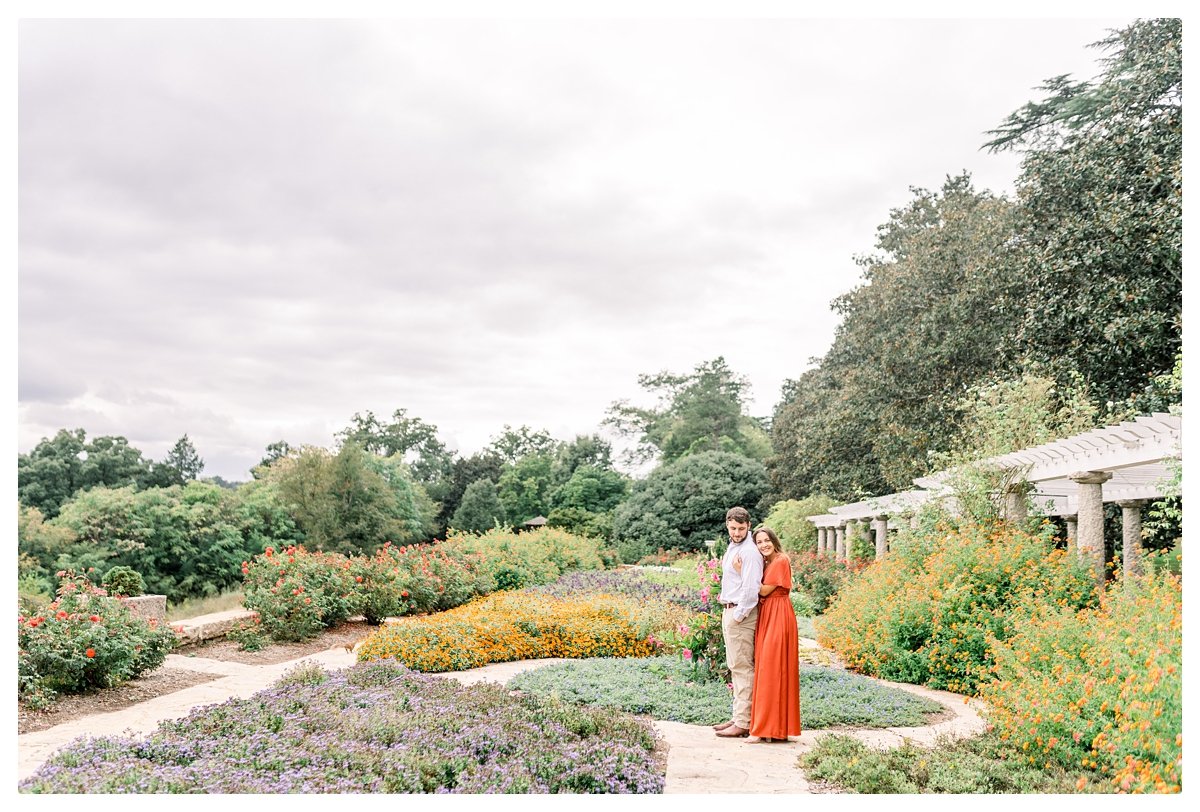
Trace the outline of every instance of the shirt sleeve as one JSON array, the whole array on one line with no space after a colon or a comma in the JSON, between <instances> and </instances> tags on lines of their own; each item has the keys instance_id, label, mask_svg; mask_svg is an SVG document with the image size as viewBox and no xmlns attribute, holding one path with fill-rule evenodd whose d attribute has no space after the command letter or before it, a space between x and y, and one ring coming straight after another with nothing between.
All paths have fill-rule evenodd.
<instances>
[{"instance_id":1,"label":"shirt sleeve","mask_svg":"<svg viewBox=\"0 0 1200 812\"><path fill-rule=\"evenodd\" d=\"M762 584L763 568L763 561L761 555L753 547L742 552L741 588L737 597L737 606L734 612L736 620L741 621L758 606L759 598L759 590Z\"/></svg>"}]
</instances>

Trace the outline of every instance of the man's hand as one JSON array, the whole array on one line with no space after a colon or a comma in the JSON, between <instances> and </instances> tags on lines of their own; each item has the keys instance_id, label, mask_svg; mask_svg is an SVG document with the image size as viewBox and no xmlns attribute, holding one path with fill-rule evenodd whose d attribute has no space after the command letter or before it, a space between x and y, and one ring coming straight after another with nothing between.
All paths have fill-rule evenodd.
<instances>
[{"instance_id":1,"label":"man's hand","mask_svg":"<svg viewBox=\"0 0 1200 812\"><path fill-rule=\"evenodd\" d=\"M742 559L740 555L735 557L733 563L732 568L735 572L740 574L742 567Z\"/></svg>"}]
</instances>

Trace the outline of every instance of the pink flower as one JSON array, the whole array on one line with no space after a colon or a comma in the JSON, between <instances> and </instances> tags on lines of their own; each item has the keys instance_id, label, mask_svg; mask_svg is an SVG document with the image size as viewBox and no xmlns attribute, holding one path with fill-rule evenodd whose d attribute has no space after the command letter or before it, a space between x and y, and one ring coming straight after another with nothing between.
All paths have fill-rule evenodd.
<instances>
[{"instance_id":1,"label":"pink flower","mask_svg":"<svg viewBox=\"0 0 1200 812\"><path fill-rule=\"evenodd\" d=\"M682 653L684 659L690 661L693 655L692 651L689 649L684 649Z\"/></svg>"}]
</instances>

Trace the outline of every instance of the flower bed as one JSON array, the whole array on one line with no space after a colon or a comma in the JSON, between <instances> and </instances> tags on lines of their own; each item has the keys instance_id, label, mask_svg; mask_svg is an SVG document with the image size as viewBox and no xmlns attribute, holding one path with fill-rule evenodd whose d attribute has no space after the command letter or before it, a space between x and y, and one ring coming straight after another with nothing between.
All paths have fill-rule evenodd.
<instances>
[{"instance_id":1,"label":"flower bed","mask_svg":"<svg viewBox=\"0 0 1200 812\"><path fill-rule=\"evenodd\" d=\"M837 651L849 666L880 678L973 694L991 663L993 641L1007 639L1015 619L1056 607L1081 608L1096 602L1095 582L1087 569L1061 551L1052 551L1046 540L1002 526L994 528L974 526L899 545L884 560L874 563L838 592L826 614L817 621L818 642Z\"/></svg>"},{"instance_id":2,"label":"flower bed","mask_svg":"<svg viewBox=\"0 0 1200 812\"><path fill-rule=\"evenodd\" d=\"M1101 791L1175 793L1182 789L1182 579L1166 573L1112 584L1098 607L1077 613L1063 607L1018 622L1010 639L995 643L995 681L982 685L981 694L990 707L989 717L1001 738L1012 745L1028 763L1086 770L1080 789L1093 781Z\"/></svg>"},{"instance_id":3,"label":"flower bed","mask_svg":"<svg viewBox=\"0 0 1200 812\"><path fill-rule=\"evenodd\" d=\"M355 615L361 614L373 625L386 618L445 611L492 591L545 583L572 569L602 568L597 541L550 528L520 533L496 530L480 535L458 534L440 543L398 546L387 543L373 555L348 557L336 553L310 552L297 545L277 551L269 546L262 555L242 564L246 608L259 614L258 632L279 641L302 641Z\"/></svg>"},{"instance_id":4,"label":"flower bed","mask_svg":"<svg viewBox=\"0 0 1200 812\"><path fill-rule=\"evenodd\" d=\"M374 662L329 674L315 666L298 668L273 687L249 697L195 710L184 719L162 723L157 732L143 740L120 738L81 739L56 754L18 788L25 793L659 793L665 778L654 754L655 738L649 723L616 711L583 708L534 697L513 697L502 687L486 683L465 687L449 680L417 674L393 662Z\"/></svg>"},{"instance_id":5,"label":"flower bed","mask_svg":"<svg viewBox=\"0 0 1200 812\"><path fill-rule=\"evenodd\" d=\"M369 636L358 651L360 660L393 658L420 672L439 672L470 669L494 662L550 657L645 657L659 650L653 632L676 616L687 616L686 610L663 603L646 603L615 595L593 594L567 599L525 591L497 594L431 617L408 619L383 628Z\"/></svg>"}]
</instances>

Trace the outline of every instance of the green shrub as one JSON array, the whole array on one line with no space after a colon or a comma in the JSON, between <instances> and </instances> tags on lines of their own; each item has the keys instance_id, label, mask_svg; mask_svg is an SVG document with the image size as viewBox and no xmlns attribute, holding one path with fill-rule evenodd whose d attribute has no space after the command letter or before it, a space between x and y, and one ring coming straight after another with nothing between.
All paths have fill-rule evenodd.
<instances>
[{"instance_id":1,"label":"green shrub","mask_svg":"<svg viewBox=\"0 0 1200 812\"><path fill-rule=\"evenodd\" d=\"M145 582L141 575L132 568L125 566L115 566L108 571L102 581L103 588L111 595L118 595L128 597L135 597L143 595L145 590Z\"/></svg>"},{"instance_id":2,"label":"green shrub","mask_svg":"<svg viewBox=\"0 0 1200 812\"><path fill-rule=\"evenodd\" d=\"M793 499L777 502L773 505L761 523L771 528L776 532L788 553L816 552L817 533L815 525L808 521L808 517L826 513L829 508L839 504L835 499L821 495L813 495L801 500Z\"/></svg>"},{"instance_id":3,"label":"green shrub","mask_svg":"<svg viewBox=\"0 0 1200 812\"><path fill-rule=\"evenodd\" d=\"M994 794L1028 793L1061 794L1076 791L1078 784L1075 776L1060 768L1034 768L1023 762L1020 751L1003 742L993 733L970 739L957 741L943 740L934 748L927 749L909 744L893 749L874 749L848 736L832 735L821 737L813 749L801 757L800 762L809 778L830 782L852 792L867 794L895 793Z\"/></svg>"},{"instance_id":4,"label":"green shrub","mask_svg":"<svg viewBox=\"0 0 1200 812\"><path fill-rule=\"evenodd\" d=\"M794 586L808 597L812 604L813 610L812 614L817 615L824 613L833 597L855 574L867 566L870 562L864 559L838 560L813 553L790 554Z\"/></svg>"},{"instance_id":5,"label":"green shrub","mask_svg":"<svg viewBox=\"0 0 1200 812\"><path fill-rule=\"evenodd\" d=\"M18 679L20 696L31 707L46 707L58 693L81 693L115 685L161 665L176 643L172 630L134 616L120 599L107 596L104 591L94 586L86 576L65 571L60 573L61 581L56 600L48 605L44 613L18 617Z\"/></svg>"},{"instance_id":6,"label":"green shrub","mask_svg":"<svg viewBox=\"0 0 1200 812\"><path fill-rule=\"evenodd\" d=\"M251 562L243 562L245 607L258 613L265 632L277 641L302 641L315 636L325 628L336 625L356 613L359 599L356 593L354 577L349 573L350 561L337 553L309 553L302 547L289 547L278 553L270 547Z\"/></svg>"},{"instance_id":7,"label":"green shrub","mask_svg":"<svg viewBox=\"0 0 1200 812\"><path fill-rule=\"evenodd\" d=\"M974 525L897 545L887 558L872 565L841 590L817 625L820 643L837 651L849 666L878 677L972 694L991 664L993 641L1007 639L1015 619L1058 606L1080 608L1096 602L1095 582L1087 568L1060 550L1052 550L1048 541L1001 524L993 526Z\"/></svg>"},{"instance_id":8,"label":"green shrub","mask_svg":"<svg viewBox=\"0 0 1200 812\"><path fill-rule=\"evenodd\" d=\"M790 600L794 613L799 617L811 617L817 614L815 602L803 590L793 589L789 595Z\"/></svg>"},{"instance_id":9,"label":"green shrub","mask_svg":"<svg viewBox=\"0 0 1200 812\"><path fill-rule=\"evenodd\" d=\"M259 651L267 647L270 642L270 636L263 630L260 616L256 615L251 622L239 621L238 627L227 632L226 637L239 645L240 649L244 651Z\"/></svg>"}]
</instances>

